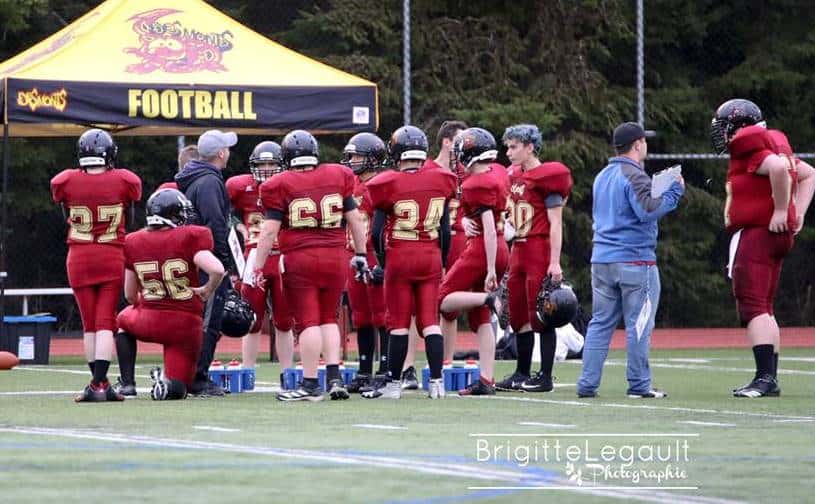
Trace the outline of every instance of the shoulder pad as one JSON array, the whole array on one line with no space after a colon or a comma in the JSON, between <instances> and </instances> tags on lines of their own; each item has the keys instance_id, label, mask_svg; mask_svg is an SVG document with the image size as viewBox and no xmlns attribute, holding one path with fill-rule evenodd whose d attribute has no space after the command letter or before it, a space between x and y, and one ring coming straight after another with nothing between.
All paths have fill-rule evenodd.
<instances>
[{"instance_id":1,"label":"shoulder pad","mask_svg":"<svg viewBox=\"0 0 815 504\"><path fill-rule=\"evenodd\" d=\"M763 127L754 125L743 128L738 131L729 144L729 151L732 158L737 159L747 158L765 149L775 153L776 147L772 137L767 129Z\"/></svg>"},{"instance_id":2,"label":"shoulder pad","mask_svg":"<svg viewBox=\"0 0 815 504\"><path fill-rule=\"evenodd\" d=\"M776 153L781 154L785 154L789 156L793 156L794 154L793 150L786 135L782 131L773 129L767 131L770 137L776 146Z\"/></svg>"}]
</instances>

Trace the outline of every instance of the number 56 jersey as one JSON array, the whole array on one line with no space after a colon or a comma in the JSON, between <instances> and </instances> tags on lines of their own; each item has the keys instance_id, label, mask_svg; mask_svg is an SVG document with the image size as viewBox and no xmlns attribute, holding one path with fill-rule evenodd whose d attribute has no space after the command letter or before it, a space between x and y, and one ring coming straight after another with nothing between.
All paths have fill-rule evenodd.
<instances>
[{"instance_id":1,"label":"number 56 jersey","mask_svg":"<svg viewBox=\"0 0 815 504\"><path fill-rule=\"evenodd\" d=\"M138 277L140 286L140 296L139 307L167 310L178 310L195 313L200 316L203 311L203 304L200 298L194 294L191 288L199 286L199 273L193 257L201 250L213 250L213 239L211 231L206 226L186 225L174 228L150 229L146 228L127 235L124 248L125 260L125 268L135 272Z\"/></svg>"}]
</instances>

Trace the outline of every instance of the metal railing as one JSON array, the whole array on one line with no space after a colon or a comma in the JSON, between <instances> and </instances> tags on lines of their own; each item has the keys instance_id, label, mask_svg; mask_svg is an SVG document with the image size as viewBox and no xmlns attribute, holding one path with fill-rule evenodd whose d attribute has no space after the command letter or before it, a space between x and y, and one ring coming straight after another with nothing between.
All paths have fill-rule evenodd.
<instances>
[{"instance_id":1,"label":"metal railing","mask_svg":"<svg viewBox=\"0 0 815 504\"><path fill-rule=\"evenodd\" d=\"M21 289L5 289L4 295L9 296L22 297L22 315L25 316L29 314L28 299L34 296L56 296L73 295L73 290L69 287L62 288L43 288Z\"/></svg>"}]
</instances>

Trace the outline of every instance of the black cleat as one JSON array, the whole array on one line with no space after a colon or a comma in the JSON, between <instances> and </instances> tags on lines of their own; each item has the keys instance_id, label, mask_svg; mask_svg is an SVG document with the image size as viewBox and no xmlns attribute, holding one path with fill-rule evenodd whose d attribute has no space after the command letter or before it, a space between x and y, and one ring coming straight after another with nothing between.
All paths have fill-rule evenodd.
<instances>
[{"instance_id":1,"label":"black cleat","mask_svg":"<svg viewBox=\"0 0 815 504\"><path fill-rule=\"evenodd\" d=\"M350 395L344 384L342 380L338 379L334 379L329 382L328 389L329 396L331 400L344 400L349 399Z\"/></svg>"},{"instance_id":2,"label":"black cleat","mask_svg":"<svg viewBox=\"0 0 815 504\"><path fill-rule=\"evenodd\" d=\"M371 375L362 373L357 373L353 380L348 385L346 390L350 393L360 393L362 389L368 386L372 381Z\"/></svg>"},{"instance_id":3,"label":"black cleat","mask_svg":"<svg viewBox=\"0 0 815 504\"><path fill-rule=\"evenodd\" d=\"M488 383L481 379L479 379L465 388L458 391L458 395L463 396L494 395L495 395L496 391L495 383Z\"/></svg>"},{"instance_id":4,"label":"black cleat","mask_svg":"<svg viewBox=\"0 0 815 504\"><path fill-rule=\"evenodd\" d=\"M511 375L506 376L503 380L495 383L495 389L502 391L522 391L522 385L525 381L529 379L529 376L523 374L516 371Z\"/></svg>"},{"instance_id":5,"label":"black cleat","mask_svg":"<svg viewBox=\"0 0 815 504\"><path fill-rule=\"evenodd\" d=\"M766 374L755 379L749 384L734 391L733 394L734 397L754 398L763 397L776 397L780 396L780 389L776 380L772 375Z\"/></svg>"},{"instance_id":6,"label":"black cleat","mask_svg":"<svg viewBox=\"0 0 815 504\"><path fill-rule=\"evenodd\" d=\"M365 386L360 389L360 393L370 392L381 389L385 387L389 381L386 374L376 374L369 384Z\"/></svg>"},{"instance_id":7,"label":"black cleat","mask_svg":"<svg viewBox=\"0 0 815 504\"><path fill-rule=\"evenodd\" d=\"M113 387L116 392L123 396L128 397L137 397L136 383L131 383L127 384L123 382L121 377L117 377L117 383Z\"/></svg>"},{"instance_id":8,"label":"black cleat","mask_svg":"<svg viewBox=\"0 0 815 504\"><path fill-rule=\"evenodd\" d=\"M286 391L278 393L276 396L278 400L286 402L303 401L317 402L323 400L323 394L319 386L312 388L306 386L301 382L295 390Z\"/></svg>"},{"instance_id":9,"label":"black cleat","mask_svg":"<svg viewBox=\"0 0 815 504\"><path fill-rule=\"evenodd\" d=\"M221 397L225 395L224 389L208 378L206 381L198 381L194 382L192 388L189 393L193 396L202 397Z\"/></svg>"},{"instance_id":10,"label":"black cleat","mask_svg":"<svg viewBox=\"0 0 815 504\"><path fill-rule=\"evenodd\" d=\"M413 365L403 371L401 379L401 386L403 390L417 390L419 386L415 368Z\"/></svg>"},{"instance_id":11,"label":"black cleat","mask_svg":"<svg viewBox=\"0 0 815 504\"><path fill-rule=\"evenodd\" d=\"M542 372L538 372L533 376L526 380L521 385L521 390L528 392L549 392L553 390L553 377L544 375Z\"/></svg>"}]
</instances>

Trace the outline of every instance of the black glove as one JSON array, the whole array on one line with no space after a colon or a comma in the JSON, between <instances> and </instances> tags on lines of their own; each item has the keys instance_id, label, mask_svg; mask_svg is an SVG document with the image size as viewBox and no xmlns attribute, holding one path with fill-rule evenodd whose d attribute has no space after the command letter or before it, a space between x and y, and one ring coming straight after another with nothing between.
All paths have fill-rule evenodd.
<instances>
[{"instance_id":1,"label":"black glove","mask_svg":"<svg viewBox=\"0 0 815 504\"><path fill-rule=\"evenodd\" d=\"M361 253L363 254L355 254L352 258L350 262L351 266L355 271L355 280L358 281L367 282L371 275L371 271L369 268L367 261L367 254Z\"/></svg>"},{"instance_id":2,"label":"black glove","mask_svg":"<svg viewBox=\"0 0 815 504\"><path fill-rule=\"evenodd\" d=\"M377 265L371 270L371 283L374 285L382 285L384 282L384 270L381 266Z\"/></svg>"}]
</instances>

